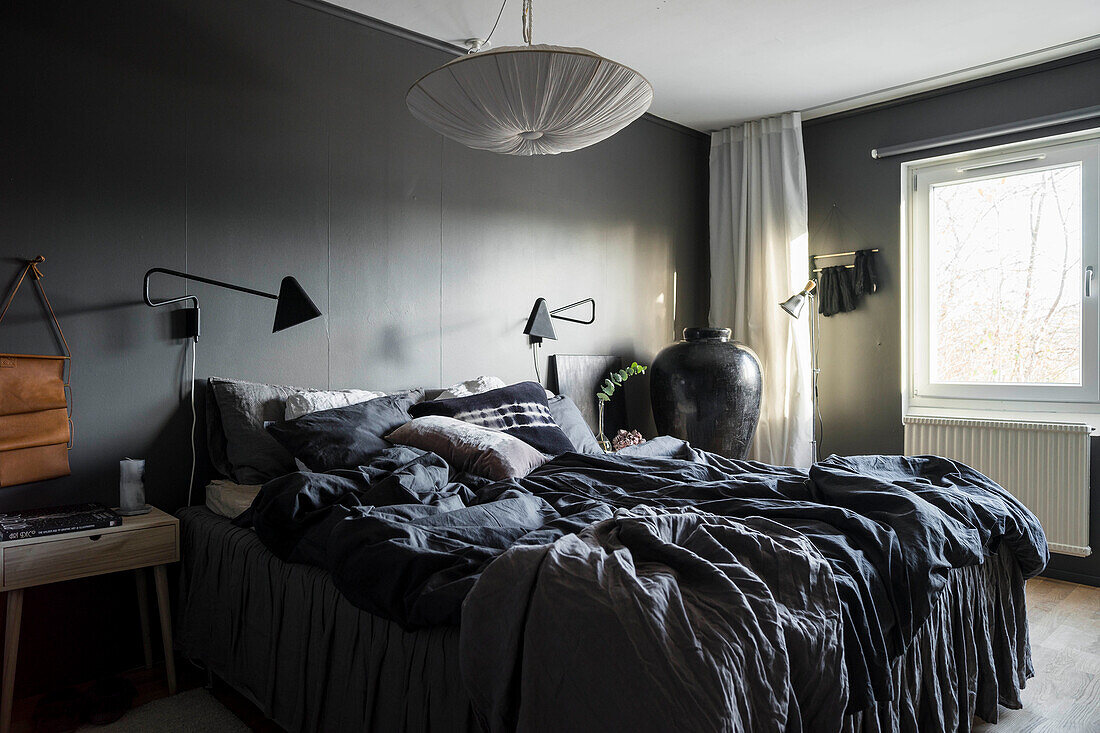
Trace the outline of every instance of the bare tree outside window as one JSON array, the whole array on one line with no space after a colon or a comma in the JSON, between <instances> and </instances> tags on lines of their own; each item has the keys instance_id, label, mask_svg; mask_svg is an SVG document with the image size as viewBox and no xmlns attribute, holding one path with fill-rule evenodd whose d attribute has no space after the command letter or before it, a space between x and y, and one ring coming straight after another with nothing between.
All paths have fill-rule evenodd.
<instances>
[{"instance_id":1,"label":"bare tree outside window","mask_svg":"<svg viewBox=\"0 0 1100 733\"><path fill-rule=\"evenodd\" d=\"M932 382L943 383L1069 385L1082 383L1082 294L1080 284L1082 261L1082 168L1077 164L983 179L935 185L930 188L929 313Z\"/></svg>"}]
</instances>

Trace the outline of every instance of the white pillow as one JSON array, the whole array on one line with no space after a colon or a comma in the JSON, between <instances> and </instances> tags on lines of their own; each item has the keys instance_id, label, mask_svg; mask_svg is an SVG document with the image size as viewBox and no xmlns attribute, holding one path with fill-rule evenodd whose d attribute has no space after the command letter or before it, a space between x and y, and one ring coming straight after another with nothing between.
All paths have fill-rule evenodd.
<instances>
[{"instance_id":1,"label":"white pillow","mask_svg":"<svg viewBox=\"0 0 1100 733\"><path fill-rule=\"evenodd\" d=\"M356 404L386 395L382 392L353 389L334 391L311 390L297 392L287 397L284 416L284 420L292 420L310 413Z\"/></svg>"},{"instance_id":2,"label":"white pillow","mask_svg":"<svg viewBox=\"0 0 1100 733\"><path fill-rule=\"evenodd\" d=\"M491 376L478 376L476 378L455 384L442 391L435 399L439 400L470 396L507 386L504 381L497 377Z\"/></svg>"}]
</instances>

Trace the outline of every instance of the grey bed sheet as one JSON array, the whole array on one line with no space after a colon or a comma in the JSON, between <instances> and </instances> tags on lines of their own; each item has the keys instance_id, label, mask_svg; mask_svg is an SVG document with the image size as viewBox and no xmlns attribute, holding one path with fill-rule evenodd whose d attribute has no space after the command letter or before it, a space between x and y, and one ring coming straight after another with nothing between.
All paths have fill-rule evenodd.
<instances>
[{"instance_id":1,"label":"grey bed sheet","mask_svg":"<svg viewBox=\"0 0 1100 733\"><path fill-rule=\"evenodd\" d=\"M288 731L475 731L479 729L459 674L458 628L444 626L409 633L390 622L355 608L336 589L326 572L311 566L283 563L265 548L252 531L238 528L202 506L180 510L183 548L177 643L186 656L208 667ZM901 698L845 719L844 731L870 733L900 730L970 730L973 715L995 723L999 705L1020 708L1019 692L1032 673L1022 575L1011 553L1004 547L982 565L954 570L928 622L921 628L908 652L893 664Z\"/></svg>"},{"instance_id":2,"label":"grey bed sheet","mask_svg":"<svg viewBox=\"0 0 1100 733\"><path fill-rule=\"evenodd\" d=\"M479 731L459 675L458 628L446 626L406 633L396 624L357 609L338 592L327 573L312 566L284 563L273 555L250 530L241 529L202 506L181 509L182 558L176 641L184 655L204 665L259 707L270 718L288 731Z\"/></svg>"}]
</instances>

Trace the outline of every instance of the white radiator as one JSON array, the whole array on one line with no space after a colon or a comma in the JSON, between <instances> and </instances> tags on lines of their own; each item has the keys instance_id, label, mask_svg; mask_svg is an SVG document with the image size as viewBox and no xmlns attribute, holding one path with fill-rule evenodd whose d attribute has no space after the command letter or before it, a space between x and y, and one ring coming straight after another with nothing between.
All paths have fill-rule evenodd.
<instances>
[{"instance_id":1,"label":"white radiator","mask_svg":"<svg viewBox=\"0 0 1100 733\"><path fill-rule=\"evenodd\" d=\"M1045 532L1051 551L1078 556L1089 556L1089 427L1085 425L1016 422L907 416L903 419L905 451L907 455L933 454L959 461L987 475L1009 491L1037 516Z\"/></svg>"}]
</instances>

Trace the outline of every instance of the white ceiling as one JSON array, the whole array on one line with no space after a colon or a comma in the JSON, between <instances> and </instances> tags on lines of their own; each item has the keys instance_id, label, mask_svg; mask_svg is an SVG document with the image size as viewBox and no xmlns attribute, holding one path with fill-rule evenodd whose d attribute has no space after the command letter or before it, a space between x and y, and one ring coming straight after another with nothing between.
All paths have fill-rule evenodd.
<instances>
[{"instance_id":1,"label":"white ceiling","mask_svg":"<svg viewBox=\"0 0 1100 733\"><path fill-rule=\"evenodd\" d=\"M653 114L701 130L713 130L736 122L791 110L806 110L811 117L1100 47L1100 0L679 0L534 0L533 42L584 47L634 68L648 78L654 87ZM501 0L334 0L338 5L443 41L455 42L487 35L501 6ZM508 0L492 43L496 46L521 44L521 0Z\"/></svg>"}]
</instances>

